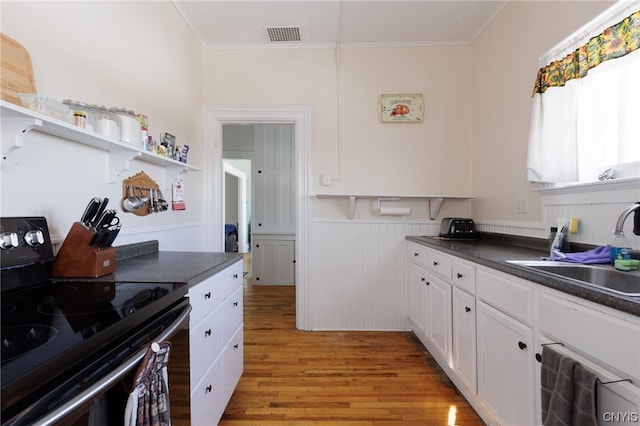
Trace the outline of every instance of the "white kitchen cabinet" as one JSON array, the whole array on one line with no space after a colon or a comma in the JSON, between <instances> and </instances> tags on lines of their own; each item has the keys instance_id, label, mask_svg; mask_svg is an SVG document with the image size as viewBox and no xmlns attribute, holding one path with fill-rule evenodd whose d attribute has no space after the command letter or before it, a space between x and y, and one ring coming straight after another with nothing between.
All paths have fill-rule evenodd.
<instances>
[{"instance_id":1,"label":"white kitchen cabinet","mask_svg":"<svg viewBox=\"0 0 640 426\"><path fill-rule=\"evenodd\" d=\"M505 425L535 425L536 409L535 379L534 375L535 351L532 325L533 319L534 287L527 283L499 272L480 269L476 271L477 319L477 336L478 394L483 401Z\"/></svg>"},{"instance_id":2,"label":"white kitchen cabinet","mask_svg":"<svg viewBox=\"0 0 640 426\"><path fill-rule=\"evenodd\" d=\"M503 425L531 425L535 424L534 366L533 341L533 331L528 327L483 302L478 302L477 308L478 383L478 394L484 404L490 408Z\"/></svg>"},{"instance_id":3,"label":"white kitchen cabinet","mask_svg":"<svg viewBox=\"0 0 640 426\"><path fill-rule=\"evenodd\" d=\"M427 272L418 266L413 265L410 271L410 293L411 297L410 304L411 307L410 316L414 326L414 331L417 331L425 337L428 336L427 303L428 294L427 277Z\"/></svg>"},{"instance_id":4,"label":"white kitchen cabinet","mask_svg":"<svg viewBox=\"0 0 640 426\"><path fill-rule=\"evenodd\" d=\"M292 235L261 235L253 234L252 249L252 275L254 284L271 285L295 285L295 242Z\"/></svg>"},{"instance_id":5,"label":"white kitchen cabinet","mask_svg":"<svg viewBox=\"0 0 640 426\"><path fill-rule=\"evenodd\" d=\"M409 293L411 298L409 302L410 310L409 314L413 329L421 340L426 340L428 334L427 311L427 301L428 295L427 278L428 274L426 269L427 251L425 247L413 243L409 243L407 249L407 253L409 272L409 287L410 289Z\"/></svg>"},{"instance_id":6,"label":"white kitchen cabinet","mask_svg":"<svg viewBox=\"0 0 640 426\"><path fill-rule=\"evenodd\" d=\"M540 337L537 354L542 354L542 345L552 344L554 350L577 361L596 375L600 381L597 390L597 408L599 425L603 426L608 424L625 425L637 425L640 420L640 348L640 318L603 308L584 300L549 289L541 292L538 307L538 323L540 327ZM536 366L539 388L540 361Z\"/></svg>"},{"instance_id":7,"label":"white kitchen cabinet","mask_svg":"<svg viewBox=\"0 0 640 426\"><path fill-rule=\"evenodd\" d=\"M427 286L428 290L427 301L427 320L429 331L428 337L431 344L429 349L437 351L439 356L446 361L447 364L451 365L452 347L452 295L451 284L439 278L433 273L428 277Z\"/></svg>"},{"instance_id":8,"label":"white kitchen cabinet","mask_svg":"<svg viewBox=\"0 0 640 426\"><path fill-rule=\"evenodd\" d=\"M452 313L453 329L452 346L453 344L453 369L457 375L464 384L472 393L476 393L476 305L474 296L454 286L452 295L453 301Z\"/></svg>"},{"instance_id":9,"label":"white kitchen cabinet","mask_svg":"<svg viewBox=\"0 0 640 426\"><path fill-rule=\"evenodd\" d=\"M189 298L192 309L189 330L189 351L191 398L191 424L195 426L207 426L218 423L243 371L243 262L240 260L189 289Z\"/></svg>"}]
</instances>

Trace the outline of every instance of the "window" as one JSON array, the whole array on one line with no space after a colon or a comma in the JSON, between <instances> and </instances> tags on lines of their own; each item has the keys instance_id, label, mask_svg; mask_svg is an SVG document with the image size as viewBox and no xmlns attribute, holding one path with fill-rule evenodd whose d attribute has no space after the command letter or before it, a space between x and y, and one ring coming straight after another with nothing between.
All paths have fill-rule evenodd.
<instances>
[{"instance_id":1,"label":"window","mask_svg":"<svg viewBox=\"0 0 640 426\"><path fill-rule=\"evenodd\" d=\"M539 71L534 90L527 167L528 179L533 182L560 184L597 181L600 174L607 169L613 169L616 177L640 176L640 133L637 129L640 118L640 13L637 2L629 3L619 2L602 15L606 18L598 18L540 59L545 65ZM616 19L612 25L605 27L604 23Z\"/></svg>"}]
</instances>

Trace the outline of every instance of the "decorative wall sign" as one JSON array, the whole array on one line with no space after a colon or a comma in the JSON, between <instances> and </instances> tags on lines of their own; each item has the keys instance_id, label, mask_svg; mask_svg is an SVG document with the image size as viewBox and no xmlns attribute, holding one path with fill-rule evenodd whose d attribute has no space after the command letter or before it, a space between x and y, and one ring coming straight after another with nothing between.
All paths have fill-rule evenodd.
<instances>
[{"instance_id":1,"label":"decorative wall sign","mask_svg":"<svg viewBox=\"0 0 640 426\"><path fill-rule=\"evenodd\" d=\"M404 123L411 122L422 122L424 109L422 94L381 94L379 108L380 120L383 122L400 122Z\"/></svg>"}]
</instances>

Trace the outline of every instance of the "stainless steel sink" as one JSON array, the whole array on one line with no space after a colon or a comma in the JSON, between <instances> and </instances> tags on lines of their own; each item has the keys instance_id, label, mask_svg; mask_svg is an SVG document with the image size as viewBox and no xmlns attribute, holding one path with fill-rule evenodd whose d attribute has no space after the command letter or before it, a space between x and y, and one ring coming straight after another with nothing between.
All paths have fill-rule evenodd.
<instances>
[{"instance_id":1,"label":"stainless steel sink","mask_svg":"<svg viewBox=\"0 0 640 426\"><path fill-rule=\"evenodd\" d=\"M578 264L566 262L548 261L508 260L507 262L540 271L579 281L586 284L628 296L640 296L640 272L636 271L627 272L619 271L611 266Z\"/></svg>"}]
</instances>

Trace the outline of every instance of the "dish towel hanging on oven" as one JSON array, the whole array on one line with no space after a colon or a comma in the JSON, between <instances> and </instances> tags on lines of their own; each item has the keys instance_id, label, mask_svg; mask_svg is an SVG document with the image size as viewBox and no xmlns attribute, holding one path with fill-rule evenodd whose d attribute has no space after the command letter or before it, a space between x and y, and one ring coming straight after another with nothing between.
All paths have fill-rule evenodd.
<instances>
[{"instance_id":1,"label":"dish towel hanging on oven","mask_svg":"<svg viewBox=\"0 0 640 426\"><path fill-rule=\"evenodd\" d=\"M162 342L149 347L134 377L133 388L130 392L125 411L124 426L171 426L167 367L171 345L170 342Z\"/></svg>"},{"instance_id":2,"label":"dish towel hanging on oven","mask_svg":"<svg viewBox=\"0 0 640 426\"><path fill-rule=\"evenodd\" d=\"M597 377L574 360L561 354L547 346L543 346L541 374L541 405L543 426L570 426L574 425L587 426L597 426L596 403L596 391Z\"/></svg>"}]
</instances>

